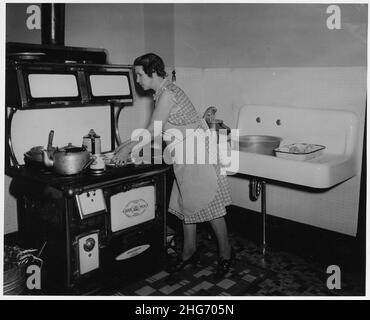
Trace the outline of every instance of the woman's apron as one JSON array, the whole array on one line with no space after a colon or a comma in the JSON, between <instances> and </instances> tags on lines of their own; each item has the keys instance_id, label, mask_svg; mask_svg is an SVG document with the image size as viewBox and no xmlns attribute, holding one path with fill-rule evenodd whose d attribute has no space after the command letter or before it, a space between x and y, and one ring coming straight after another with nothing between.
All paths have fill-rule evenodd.
<instances>
[{"instance_id":1,"label":"woman's apron","mask_svg":"<svg viewBox=\"0 0 370 320\"><path fill-rule=\"evenodd\" d=\"M164 156L169 159L171 152L174 172L176 178L174 182L170 199L169 208L186 216L192 216L202 209L207 207L216 195L218 187L217 175L215 165L211 164L197 164L195 156L194 164L186 164L186 139L191 137L193 134L186 136L186 129L195 129L198 137L205 138L205 130L209 130L208 126L203 118L197 122L183 126L174 125L171 123L167 122L164 128L165 131L162 137L169 136L166 130L171 129L176 129L182 132L182 140L175 139L175 142L167 142ZM175 143L182 143L183 145L183 155L173 152L175 148ZM207 142L205 145L205 155L211 149L210 158L216 156Z\"/></svg>"}]
</instances>

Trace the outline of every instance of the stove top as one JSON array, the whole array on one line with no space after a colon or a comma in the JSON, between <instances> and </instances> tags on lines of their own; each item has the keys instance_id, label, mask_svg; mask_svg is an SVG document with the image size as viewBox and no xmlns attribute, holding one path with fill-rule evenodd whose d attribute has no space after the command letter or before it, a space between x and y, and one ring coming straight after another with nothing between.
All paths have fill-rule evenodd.
<instances>
[{"instance_id":1,"label":"stove top","mask_svg":"<svg viewBox=\"0 0 370 320\"><path fill-rule=\"evenodd\" d=\"M136 165L132 163L121 167L114 167L108 166L104 172L98 174L88 169L78 174L66 176L60 175L47 168L36 169L25 166L22 166L18 169L13 169L10 173L13 178L21 181L46 185L68 193L72 195L77 192L82 192L93 187L101 187L105 185L134 178L136 179L150 175L161 173L170 169L170 166L166 164L144 164Z\"/></svg>"}]
</instances>

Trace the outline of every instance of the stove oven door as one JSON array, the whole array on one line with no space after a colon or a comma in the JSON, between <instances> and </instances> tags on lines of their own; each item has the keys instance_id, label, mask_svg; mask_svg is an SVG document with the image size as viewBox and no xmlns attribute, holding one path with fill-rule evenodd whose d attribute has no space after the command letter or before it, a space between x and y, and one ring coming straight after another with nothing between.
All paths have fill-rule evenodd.
<instances>
[{"instance_id":1,"label":"stove oven door","mask_svg":"<svg viewBox=\"0 0 370 320\"><path fill-rule=\"evenodd\" d=\"M156 204L155 185L152 184L146 185L147 184L135 186L125 191L122 191L110 196L110 231L113 233L119 232L126 229L155 219L155 208Z\"/></svg>"}]
</instances>

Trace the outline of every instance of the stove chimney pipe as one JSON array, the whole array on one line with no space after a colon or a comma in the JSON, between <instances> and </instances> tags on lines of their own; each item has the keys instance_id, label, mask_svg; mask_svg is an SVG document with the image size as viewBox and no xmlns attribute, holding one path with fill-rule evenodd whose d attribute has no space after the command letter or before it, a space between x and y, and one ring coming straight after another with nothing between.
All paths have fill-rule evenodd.
<instances>
[{"instance_id":1,"label":"stove chimney pipe","mask_svg":"<svg viewBox=\"0 0 370 320\"><path fill-rule=\"evenodd\" d=\"M49 45L57 45L64 46L65 36L65 4L61 3L42 3L41 6L41 38L42 44Z\"/></svg>"}]
</instances>

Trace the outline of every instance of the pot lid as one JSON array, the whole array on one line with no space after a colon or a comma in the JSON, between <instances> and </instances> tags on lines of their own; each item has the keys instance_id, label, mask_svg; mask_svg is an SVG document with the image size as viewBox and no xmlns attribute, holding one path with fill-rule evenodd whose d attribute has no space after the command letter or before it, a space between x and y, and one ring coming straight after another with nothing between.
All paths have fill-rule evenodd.
<instances>
[{"instance_id":1,"label":"pot lid","mask_svg":"<svg viewBox=\"0 0 370 320\"><path fill-rule=\"evenodd\" d=\"M32 147L29 151L27 151L28 154L33 155L42 154L44 149L44 147L42 146L34 146L36 147Z\"/></svg>"},{"instance_id":2,"label":"pot lid","mask_svg":"<svg viewBox=\"0 0 370 320\"><path fill-rule=\"evenodd\" d=\"M71 153L74 153L86 151L86 148L82 147L78 147L71 144L73 143L68 143L68 145L63 147L60 149L59 150L59 151Z\"/></svg>"}]
</instances>

